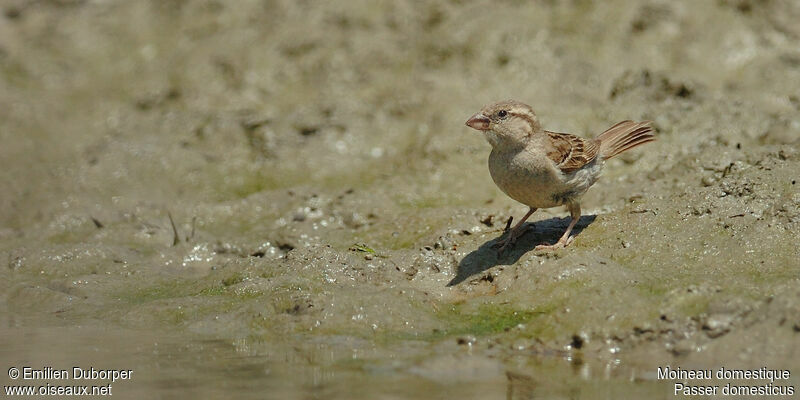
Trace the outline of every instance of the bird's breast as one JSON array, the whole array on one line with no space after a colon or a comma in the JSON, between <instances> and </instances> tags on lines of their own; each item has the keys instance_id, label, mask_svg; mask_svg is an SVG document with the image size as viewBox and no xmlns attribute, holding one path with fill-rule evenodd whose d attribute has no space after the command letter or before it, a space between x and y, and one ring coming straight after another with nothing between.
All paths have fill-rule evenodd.
<instances>
[{"instance_id":1,"label":"bird's breast","mask_svg":"<svg viewBox=\"0 0 800 400\"><path fill-rule=\"evenodd\" d=\"M489 168L492 178L498 187L511 198L531 207L540 208L554 207L565 202L556 195L561 188L564 176L546 156L543 152L529 152L524 150L516 152L493 150L489 157Z\"/></svg>"}]
</instances>

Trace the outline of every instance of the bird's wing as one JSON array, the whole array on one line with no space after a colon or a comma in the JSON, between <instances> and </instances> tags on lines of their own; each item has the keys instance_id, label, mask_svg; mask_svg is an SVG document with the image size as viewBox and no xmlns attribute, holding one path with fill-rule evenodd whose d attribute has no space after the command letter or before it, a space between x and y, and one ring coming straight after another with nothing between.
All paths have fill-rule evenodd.
<instances>
[{"instance_id":1,"label":"bird's wing","mask_svg":"<svg viewBox=\"0 0 800 400\"><path fill-rule=\"evenodd\" d=\"M573 172L581 168L596 158L599 148L599 144L597 140L593 139L585 139L570 134L545 131L550 141L551 146L547 150L547 155L557 166L562 172L567 173Z\"/></svg>"}]
</instances>

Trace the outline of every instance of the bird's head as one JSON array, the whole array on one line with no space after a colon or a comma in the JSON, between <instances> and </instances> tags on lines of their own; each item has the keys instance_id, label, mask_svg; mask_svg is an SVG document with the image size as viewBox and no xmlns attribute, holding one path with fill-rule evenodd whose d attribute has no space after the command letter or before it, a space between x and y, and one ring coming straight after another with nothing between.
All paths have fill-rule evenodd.
<instances>
[{"instance_id":1,"label":"bird's head","mask_svg":"<svg viewBox=\"0 0 800 400\"><path fill-rule=\"evenodd\" d=\"M514 100L508 100L488 105L467 120L466 125L483 133L486 139L493 147L504 146L524 145L533 133L539 132L541 128L538 119L530 106Z\"/></svg>"}]
</instances>

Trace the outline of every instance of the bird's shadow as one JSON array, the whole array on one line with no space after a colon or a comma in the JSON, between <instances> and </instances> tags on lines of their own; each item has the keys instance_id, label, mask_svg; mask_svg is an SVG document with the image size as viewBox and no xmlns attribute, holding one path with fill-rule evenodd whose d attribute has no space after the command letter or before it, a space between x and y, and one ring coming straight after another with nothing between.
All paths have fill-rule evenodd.
<instances>
[{"instance_id":1,"label":"bird's shadow","mask_svg":"<svg viewBox=\"0 0 800 400\"><path fill-rule=\"evenodd\" d=\"M570 222L570 217L566 218L553 218L526 224L527 231L517 239L515 244L501 255L493 245L506 236L508 232L498 237L488 241L464 257L459 263L456 276L446 286L455 286L471 277L498 265L511 265L518 261L524 254L534 249L537 245L555 243L561 236ZM595 214L581 217L569 236L576 236L596 219Z\"/></svg>"}]
</instances>

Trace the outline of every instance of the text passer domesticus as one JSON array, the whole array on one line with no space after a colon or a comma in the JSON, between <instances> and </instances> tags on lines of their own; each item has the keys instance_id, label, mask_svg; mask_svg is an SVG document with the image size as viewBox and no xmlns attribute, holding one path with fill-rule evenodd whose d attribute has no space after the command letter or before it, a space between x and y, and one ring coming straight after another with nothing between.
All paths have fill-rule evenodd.
<instances>
[{"instance_id":1,"label":"text passer domesticus","mask_svg":"<svg viewBox=\"0 0 800 400\"><path fill-rule=\"evenodd\" d=\"M482 132L492 147L488 162L491 176L498 187L510 197L530 207L529 211L512 229L507 238L496 244L501 253L515 242L524 231L521 226L537 209L566 205L571 215L571 222L561 238L554 245L538 245L535 250L551 250L564 247L571 243L570 233L581 216L580 198L598 179L605 160L639 145L655 140L649 121L635 122L628 120L617 123L594 139L585 139L569 134L552 132L543 130L532 108L524 103L510 100L488 105L467 120L466 125Z\"/></svg>"}]
</instances>

